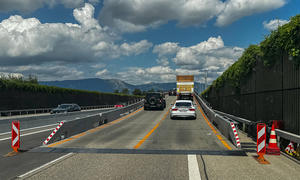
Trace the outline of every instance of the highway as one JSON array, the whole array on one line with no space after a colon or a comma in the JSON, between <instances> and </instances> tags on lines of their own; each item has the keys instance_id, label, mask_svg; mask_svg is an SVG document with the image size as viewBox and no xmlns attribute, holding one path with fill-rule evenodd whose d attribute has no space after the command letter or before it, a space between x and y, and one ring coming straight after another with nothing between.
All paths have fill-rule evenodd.
<instances>
[{"instance_id":1,"label":"highway","mask_svg":"<svg viewBox=\"0 0 300 180\"><path fill-rule=\"evenodd\" d=\"M54 114L48 114L50 113L44 114L24 115L21 116L3 117L0 118L0 136L4 133L9 132L11 129L11 121L16 120L20 121L21 125L21 130L26 129L38 127L48 125L54 125L61 121L65 121L72 120L78 118L80 118L91 115L107 111L107 110L111 110L113 108L106 108L104 109L83 110L78 112L73 112Z\"/></svg>"},{"instance_id":2,"label":"highway","mask_svg":"<svg viewBox=\"0 0 300 180\"><path fill-rule=\"evenodd\" d=\"M41 146L44 140L50 135L54 128L56 128L58 124L57 122L70 120L83 117L94 114L104 112L110 110L110 108L106 109L88 110L79 112L75 112L64 114L55 114L51 115L47 114L39 115L20 116L0 119L0 162L1 166L0 177L6 179L14 177L16 171L24 172L28 171L33 167L54 159L60 156L60 154L47 155L45 154L40 154L41 160L34 155L26 152L36 147ZM16 156L12 157L3 157L12 151L10 146L11 142L11 133L10 129L12 120L19 120L21 125L21 153Z\"/></svg>"},{"instance_id":3,"label":"highway","mask_svg":"<svg viewBox=\"0 0 300 180\"><path fill-rule=\"evenodd\" d=\"M11 157L0 157L1 170L0 179L9 179L17 177L23 179L100 179L295 179L300 176L300 165L282 156L266 156L271 165L261 165L252 157L255 153L245 150L238 150L215 129L201 113L202 109L198 107L196 120L170 120L169 113L170 104L175 101L175 97L166 97L167 107L164 111L145 111L141 108L125 117L72 137L49 145L35 148L27 152ZM241 134L242 144L248 144L248 148L253 142Z\"/></svg>"}]
</instances>

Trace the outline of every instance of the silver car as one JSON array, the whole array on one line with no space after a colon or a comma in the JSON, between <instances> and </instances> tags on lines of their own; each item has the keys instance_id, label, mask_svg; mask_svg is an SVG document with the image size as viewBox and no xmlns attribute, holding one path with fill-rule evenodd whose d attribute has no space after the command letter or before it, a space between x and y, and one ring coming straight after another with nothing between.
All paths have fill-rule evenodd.
<instances>
[{"instance_id":1,"label":"silver car","mask_svg":"<svg viewBox=\"0 0 300 180\"><path fill-rule=\"evenodd\" d=\"M192 101L190 100L177 100L174 105L173 105L171 109L170 116L171 119L180 118L190 118L195 119L197 118L196 109Z\"/></svg>"}]
</instances>

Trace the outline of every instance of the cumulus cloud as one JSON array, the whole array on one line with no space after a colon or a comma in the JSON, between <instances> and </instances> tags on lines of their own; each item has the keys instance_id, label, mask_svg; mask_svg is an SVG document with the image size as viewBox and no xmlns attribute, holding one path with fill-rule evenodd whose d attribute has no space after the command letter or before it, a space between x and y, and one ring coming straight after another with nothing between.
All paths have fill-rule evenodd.
<instances>
[{"instance_id":1,"label":"cumulus cloud","mask_svg":"<svg viewBox=\"0 0 300 180\"><path fill-rule=\"evenodd\" d=\"M193 46L187 47L181 47L173 59L173 62L177 65L191 70L195 69L199 69L204 70L204 69L215 70L219 70L221 71L227 68L236 60L240 57L244 49L237 47L228 47L224 46L224 42L220 36L216 37L211 37L206 41L201 42Z\"/></svg>"},{"instance_id":2,"label":"cumulus cloud","mask_svg":"<svg viewBox=\"0 0 300 180\"><path fill-rule=\"evenodd\" d=\"M152 47L152 43L151 43L146 40L141 40L141 41L136 43L132 43L128 44L129 43L123 43L120 47L120 49L123 54L128 56L134 54L134 55L138 55L146 51L151 47Z\"/></svg>"},{"instance_id":3,"label":"cumulus cloud","mask_svg":"<svg viewBox=\"0 0 300 180\"><path fill-rule=\"evenodd\" d=\"M157 59L156 62L161 65L164 66L165 66L169 65L169 61L168 58L164 57Z\"/></svg>"},{"instance_id":4,"label":"cumulus cloud","mask_svg":"<svg viewBox=\"0 0 300 180\"><path fill-rule=\"evenodd\" d=\"M276 30L278 27L279 26L281 26L290 22L287 20L275 19L273 20L268 21L270 22L264 21L263 24L264 28L270 31Z\"/></svg>"},{"instance_id":5,"label":"cumulus cloud","mask_svg":"<svg viewBox=\"0 0 300 180\"><path fill-rule=\"evenodd\" d=\"M249 16L253 14L265 12L267 11L276 9L282 7L286 2L286 0L228 0L225 2L225 6L221 13L218 16L216 21L216 25L220 26L224 26L230 24L235 21L245 16Z\"/></svg>"},{"instance_id":6,"label":"cumulus cloud","mask_svg":"<svg viewBox=\"0 0 300 180\"><path fill-rule=\"evenodd\" d=\"M167 66L169 64L163 64L164 60L168 60L170 57L177 67L177 69L173 70L173 75L178 74L187 74L198 75L202 77L207 69L209 72L210 79L214 79L219 75L237 60L243 53L244 49L239 47L231 47L225 46L222 37L218 36L219 37L211 37L206 41L201 42L195 45L186 47L182 47L175 43L168 42L154 46L153 53L157 53L159 58L158 57L157 63L163 66Z\"/></svg>"},{"instance_id":7,"label":"cumulus cloud","mask_svg":"<svg viewBox=\"0 0 300 180\"><path fill-rule=\"evenodd\" d=\"M216 25L221 26L227 25L243 17L279 8L285 4L286 0L229 0L225 1L219 0L144 0L128 0L124 1L116 0L104 0L103 7L99 16L99 20L103 25L111 27L121 32L135 32L144 31L150 27L156 27L169 21L175 20L179 26L201 25L205 25L207 21L217 17Z\"/></svg>"},{"instance_id":8,"label":"cumulus cloud","mask_svg":"<svg viewBox=\"0 0 300 180\"><path fill-rule=\"evenodd\" d=\"M120 45L116 44L115 41L117 37L113 35L106 28L102 28L93 16L94 14L94 7L90 4L86 3L84 7L75 9L73 13L75 18L78 22L78 24L65 23L41 23L37 18L31 18L25 19L18 15L12 16L4 20L0 24L0 64L22 64L33 63L37 64L51 61L73 63L85 61L93 61L101 59L116 58L121 56L138 55L148 50L153 45L145 40L137 42L124 43Z\"/></svg>"},{"instance_id":9,"label":"cumulus cloud","mask_svg":"<svg viewBox=\"0 0 300 180\"><path fill-rule=\"evenodd\" d=\"M172 55L176 53L179 49L178 43L171 42L167 42L159 45L154 46L153 51L153 53L157 53L159 57L161 57L167 55Z\"/></svg>"}]
</instances>

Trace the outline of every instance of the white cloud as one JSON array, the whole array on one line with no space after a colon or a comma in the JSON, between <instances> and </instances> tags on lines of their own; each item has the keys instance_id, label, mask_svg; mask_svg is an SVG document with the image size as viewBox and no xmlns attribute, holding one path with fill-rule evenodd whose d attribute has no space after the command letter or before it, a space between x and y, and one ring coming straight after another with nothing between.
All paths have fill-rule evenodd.
<instances>
[{"instance_id":1,"label":"white cloud","mask_svg":"<svg viewBox=\"0 0 300 180\"><path fill-rule=\"evenodd\" d=\"M144 39L139 42L122 43L124 44L119 45L114 42L118 38L110 32L107 28L102 28L93 16L94 14L94 7L90 4L86 3L84 7L73 10L74 17L80 24L62 23L41 23L38 19L34 18L23 19L21 16L16 15L4 20L0 23L0 64L20 64L52 62L66 62L73 63L85 61L86 62L110 58L117 58L121 56L138 55L148 50L153 45Z\"/></svg>"},{"instance_id":2,"label":"white cloud","mask_svg":"<svg viewBox=\"0 0 300 180\"><path fill-rule=\"evenodd\" d=\"M152 43L151 43L146 40L141 40L141 41L136 43L132 43L128 44L129 43L123 43L120 47L120 49L123 54L128 56L134 54L134 55L138 55L146 51L151 47L152 47Z\"/></svg>"},{"instance_id":3,"label":"white cloud","mask_svg":"<svg viewBox=\"0 0 300 180\"><path fill-rule=\"evenodd\" d=\"M84 73L84 72L79 70L76 68L68 66L64 66L56 64L45 64L43 65L30 65L18 66L0 67L0 71L7 72L12 72L16 74L21 74L25 76L25 77L29 75L29 74L38 76L38 80L43 80L45 81L50 80L54 80L61 79L59 80L68 79L77 79L81 78Z\"/></svg>"},{"instance_id":4,"label":"white cloud","mask_svg":"<svg viewBox=\"0 0 300 180\"><path fill-rule=\"evenodd\" d=\"M164 66L165 66L169 65L169 61L168 58L164 57L157 59L156 62L161 65Z\"/></svg>"},{"instance_id":5,"label":"white cloud","mask_svg":"<svg viewBox=\"0 0 300 180\"><path fill-rule=\"evenodd\" d=\"M168 58L172 58L173 61L177 67L176 69L171 71L173 75L178 74L189 74L203 77L205 69L206 70L210 71L209 75L211 79L214 79L236 61L243 53L244 49L239 47L231 47L225 46L222 38L219 36L217 37L211 37L206 41L201 42L195 45L184 47L178 46L178 44L173 44L168 42L158 45L154 47L153 53L157 53L159 58L157 61L158 64L163 65L164 60L168 60ZM170 47L177 47L175 48L168 48Z\"/></svg>"},{"instance_id":6,"label":"white cloud","mask_svg":"<svg viewBox=\"0 0 300 180\"><path fill-rule=\"evenodd\" d=\"M276 9L282 7L286 2L286 0L227 0L225 3L225 7L222 11L218 16L216 21L216 25L220 26L224 26L230 24L235 21L245 16L249 16L253 14L265 12L267 11Z\"/></svg>"},{"instance_id":7,"label":"white cloud","mask_svg":"<svg viewBox=\"0 0 300 180\"><path fill-rule=\"evenodd\" d=\"M154 46L153 51L153 53L157 53L159 57L161 57L167 55L172 55L176 53L179 49L178 43L168 42L158 45Z\"/></svg>"},{"instance_id":8,"label":"white cloud","mask_svg":"<svg viewBox=\"0 0 300 180\"><path fill-rule=\"evenodd\" d=\"M133 84L143 84L152 82L156 82L160 83L165 82L174 82L176 79L175 71L169 67L167 66L154 66L152 67L147 68L133 67L127 68L126 71L119 72L114 76L117 78Z\"/></svg>"},{"instance_id":9,"label":"white cloud","mask_svg":"<svg viewBox=\"0 0 300 180\"><path fill-rule=\"evenodd\" d=\"M276 30L278 27L279 26L281 26L290 22L287 20L275 19L273 20L268 21L270 22L264 21L263 24L264 28L270 31Z\"/></svg>"},{"instance_id":10,"label":"white cloud","mask_svg":"<svg viewBox=\"0 0 300 180\"><path fill-rule=\"evenodd\" d=\"M103 69L103 70L96 72L96 74L95 75L100 77L104 75L108 74L108 70L107 69Z\"/></svg>"}]
</instances>

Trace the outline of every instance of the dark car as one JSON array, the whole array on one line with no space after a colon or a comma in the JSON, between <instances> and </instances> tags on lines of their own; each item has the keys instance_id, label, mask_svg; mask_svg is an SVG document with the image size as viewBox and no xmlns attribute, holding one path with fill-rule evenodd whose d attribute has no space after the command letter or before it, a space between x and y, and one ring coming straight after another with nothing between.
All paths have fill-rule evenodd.
<instances>
[{"instance_id":1,"label":"dark car","mask_svg":"<svg viewBox=\"0 0 300 180\"><path fill-rule=\"evenodd\" d=\"M81 109L79 105L75 104L60 104L62 105L58 105L58 107L54 109L52 109L50 113L52 114L55 113L63 113L76 111L80 111Z\"/></svg>"},{"instance_id":2,"label":"dark car","mask_svg":"<svg viewBox=\"0 0 300 180\"><path fill-rule=\"evenodd\" d=\"M144 106L144 110L155 109L159 109L163 110L166 106L166 101L165 103L164 95L162 93L156 92L150 92L152 93L147 93L145 99Z\"/></svg>"},{"instance_id":3,"label":"dark car","mask_svg":"<svg viewBox=\"0 0 300 180\"><path fill-rule=\"evenodd\" d=\"M180 100L189 100L193 101L193 95L191 94L182 94L180 93L177 99Z\"/></svg>"},{"instance_id":4,"label":"dark car","mask_svg":"<svg viewBox=\"0 0 300 180\"><path fill-rule=\"evenodd\" d=\"M176 89L173 89L169 91L169 96L176 96L177 94Z\"/></svg>"}]
</instances>

